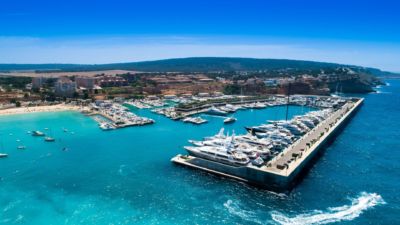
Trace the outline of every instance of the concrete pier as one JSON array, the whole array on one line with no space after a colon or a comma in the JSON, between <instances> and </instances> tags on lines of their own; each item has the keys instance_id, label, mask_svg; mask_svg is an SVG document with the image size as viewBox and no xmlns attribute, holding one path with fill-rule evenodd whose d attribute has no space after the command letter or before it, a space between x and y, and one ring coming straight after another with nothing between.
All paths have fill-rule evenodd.
<instances>
[{"instance_id":1,"label":"concrete pier","mask_svg":"<svg viewBox=\"0 0 400 225\"><path fill-rule=\"evenodd\" d=\"M298 180L300 176L305 169L312 165L313 160L317 154L331 139L335 137L349 120L356 112L363 103L363 99L353 99L334 112L327 118L306 134L265 165L261 167L250 165L238 167L228 165L196 157L179 155L170 160L177 164L186 166L249 183L269 189L280 191L291 189Z\"/></svg>"}]
</instances>

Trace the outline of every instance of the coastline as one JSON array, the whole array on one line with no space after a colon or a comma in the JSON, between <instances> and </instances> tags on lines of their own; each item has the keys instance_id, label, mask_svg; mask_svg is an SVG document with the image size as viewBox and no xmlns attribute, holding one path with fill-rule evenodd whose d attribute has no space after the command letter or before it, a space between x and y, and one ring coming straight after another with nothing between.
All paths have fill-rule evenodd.
<instances>
[{"instance_id":1,"label":"coastline","mask_svg":"<svg viewBox=\"0 0 400 225\"><path fill-rule=\"evenodd\" d=\"M21 114L31 113L44 112L54 112L67 111L71 110L73 111L77 111L81 108L79 106L75 106L63 104L58 104L56 105L34 106L30 107L21 107L15 108L1 109L0 112L0 116L12 115Z\"/></svg>"}]
</instances>

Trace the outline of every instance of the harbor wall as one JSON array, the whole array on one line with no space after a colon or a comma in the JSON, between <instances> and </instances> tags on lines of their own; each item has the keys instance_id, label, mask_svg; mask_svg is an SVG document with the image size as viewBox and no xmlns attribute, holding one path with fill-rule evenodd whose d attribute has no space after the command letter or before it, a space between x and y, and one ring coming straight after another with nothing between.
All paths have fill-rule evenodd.
<instances>
[{"instance_id":1,"label":"harbor wall","mask_svg":"<svg viewBox=\"0 0 400 225\"><path fill-rule=\"evenodd\" d=\"M363 103L363 99L360 99L360 101L353 109L335 128L332 132L327 135L308 157L298 166L296 168L287 178L285 183L281 185L286 189L291 189L306 175L310 168L314 165L317 160L322 154L325 149L329 146L342 131L351 120L352 117L356 114Z\"/></svg>"}]
</instances>

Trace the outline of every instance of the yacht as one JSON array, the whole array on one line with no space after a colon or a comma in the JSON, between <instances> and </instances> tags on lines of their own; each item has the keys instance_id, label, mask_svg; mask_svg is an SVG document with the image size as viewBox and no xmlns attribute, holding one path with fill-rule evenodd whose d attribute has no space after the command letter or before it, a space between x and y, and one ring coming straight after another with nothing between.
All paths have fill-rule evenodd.
<instances>
[{"instance_id":1,"label":"yacht","mask_svg":"<svg viewBox=\"0 0 400 225\"><path fill-rule=\"evenodd\" d=\"M218 109L225 112L228 112L231 113L236 111L231 108L226 106L221 106L219 107L218 108Z\"/></svg>"},{"instance_id":2,"label":"yacht","mask_svg":"<svg viewBox=\"0 0 400 225\"><path fill-rule=\"evenodd\" d=\"M242 107L235 105L230 104L226 104L225 107L233 111L233 112L238 110L242 109Z\"/></svg>"},{"instance_id":3,"label":"yacht","mask_svg":"<svg viewBox=\"0 0 400 225\"><path fill-rule=\"evenodd\" d=\"M208 160L230 165L235 166L246 166L250 161L249 157L245 154L240 152L232 151L227 150L229 149L224 148L220 148L211 146L195 147L189 146L185 146L187 147L184 147L188 152L191 155Z\"/></svg>"},{"instance_id":4,"label":"yacht","mask_svg":"<svg viewBox=\"0 0 400 225\"><path fill-rule=\"evenodd\" d=\"M32 136L44 136L45 134L43 132L39 131L33 131L31 132Z\"/></svg>"},{"instance_id":5,"label":"yacht","mask_svg":"<svg viewBox=\"0 0 400 225\"><path fill-rule=\"evenodd\" d=\"M196 124L202 124L208 122L208 121L200 117L187 117L182 120L184 122L188 122Z\"/></svg>"},{"instance_id":6,"label":"yacht","mask_svg":"<svg viewBox=\"0 0 400 225\"><path fill-rule=\"evenodd\" d=\"M99 125L100 129L105 130L103 131L113 130L116 128L112 125L108 123L104 122Z\"/></svg>"},{"instance_id":7,"label":"yacht","mask_svg":"<svg viewBox=\"0 0 400 225\"><path fill-rule=\"evenodd\" d=\"M43 139L47 142L54 142L55 140L53 137L47 136Z\"/></svg>"},{"instance_id":8,"label":"yacht","mask_svg":"<svg viewBox=\"0 0 400 225\"><path fill-rule=\"evenodd\" d=\"M236 121L237 119L233 117L229 117L223 120L225 121L223 121L225 124L230 123L232 123Z\"/></svg>"},{"instance_id":9,"label":"yacht","mask_svg":"<svg viewBox=\"0 0 400 225\"><path fill-rule=\"evenodd\" d=\"M0 153L0 158L3 158L8 157L8 154L2 153Z\"/></svg>"},{"instance_id":10,"label":"yacht","mask_svg":"<svg viewBox=\"0 0 400 225\"><path fill-rule=\"evenodd\" d=\"M224 128L221 128L217 134L213 136L209 137L205 137L204 140L211 140L216 138L220 138L223 139L227 137L224 133Z\"/></svg>"},{"instance_id":11,"label":"yacht","mask_svg":"<svg viewBox=\"0 0 400 225\"><path fill-rule=\"evenodd\" d=\"M228 113L228 112L221 110L213 106L214 107L212 107L207 111L206 112L207 114L214 115L227 115Z\"/></svg>"},{"instance_id":12,"label":"yacht","mask_svg":"<svg viewBox=\"0 0 400 225\"><path fill-rule=\"evenodd\" d=\"M254 108L259 109L265 108L266 106L266 104L259 102L258 102L254 104Z\"/></svg>"}]
</instances>

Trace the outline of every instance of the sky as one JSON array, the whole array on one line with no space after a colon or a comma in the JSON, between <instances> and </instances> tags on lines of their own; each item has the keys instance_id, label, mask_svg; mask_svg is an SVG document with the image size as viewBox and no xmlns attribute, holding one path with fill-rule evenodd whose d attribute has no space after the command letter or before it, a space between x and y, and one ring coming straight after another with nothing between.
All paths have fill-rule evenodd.
<instances>
[{"instance_id":1,"label":"sky","mask_svg":"<svg viewBox=\"0 0 400 225\"><path fill-rule=\"evenodd\" d=\"M384 70L400 72L400 1L392 0L215 0L149 0L143 1L129 0L0 0L0 63L88 63L92 64L137 61L184 57L207 56L300 59L341 63L380 68Z\"/></svg>"}]
</instances>

